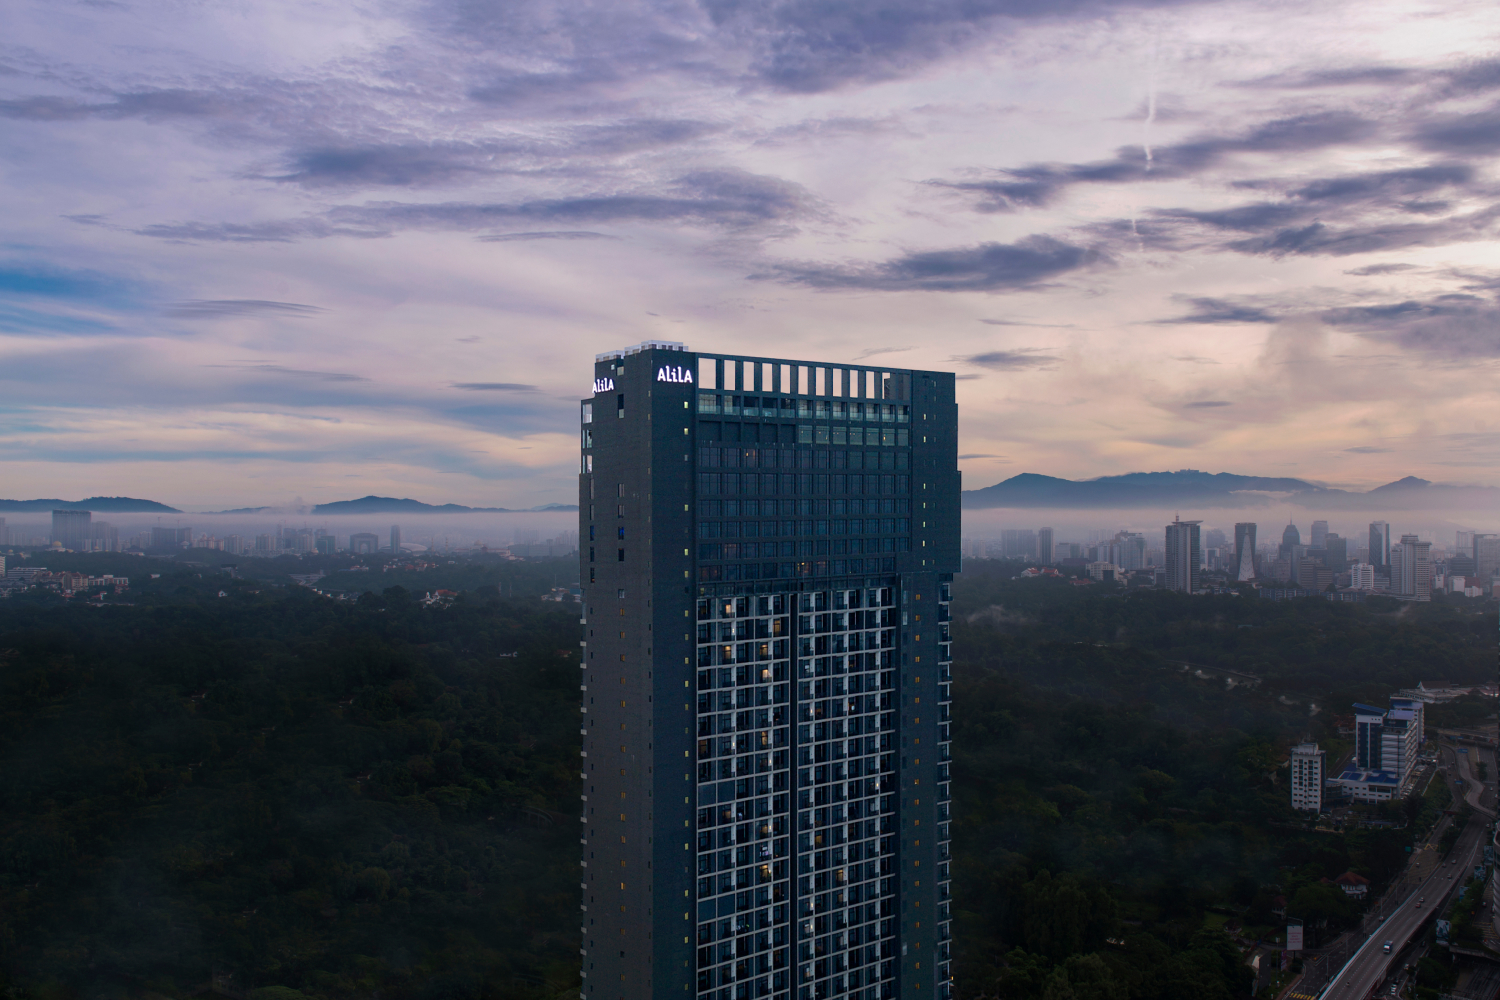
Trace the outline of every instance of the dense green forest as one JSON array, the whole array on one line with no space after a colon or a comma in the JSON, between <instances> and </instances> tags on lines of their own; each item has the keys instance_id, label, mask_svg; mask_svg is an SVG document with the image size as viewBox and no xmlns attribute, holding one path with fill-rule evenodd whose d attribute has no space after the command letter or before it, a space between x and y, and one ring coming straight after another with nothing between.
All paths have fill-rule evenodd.
<instances>
[{"instance_id":1,"label":"dense green forest","mask_svg":"<svg viewBox=\"0 0 1500 1000\"><path fill-rule=\"evenodd\" d=\"M309 592L181 572L131 588L135 606L95 608L18 597L0 604L0 961L13 982L41 996L97 996L149 991L184 996L220 969L245 988L279 985L328 996L542 996L576 983L577 608L472 592L446 609L420 607L399 587L354 603L337 603Z\"/></svg>"},{"instance_id":2,"label":"dense green forest","mask_svg":"<svg viewBox=\"0 0 1500 1000\"><path fill-rule=\"evenodd\" d=\"M538 601L564 566L545 563L448 563L419 573L341 572L371 585L359 601L335 601L276 582L297 568L229 577L212 566L133 559L128 605L93 607L32 591L0 604L0 987L40 998L187 996L218 973L256 1000L380 996L389 1000L539 1000L576 990L577 606ZM1381 883L1402 865L1414 828L1313 833L1290 813L1281 763L1287 743L1311 737L1338 746L1330 716L1426 678L1470 682L1494 676L1493 604L1355 605L1135 592L1016 578L1013 564L976 562L955 582L955 891L960 995L1036 1000L1235 997L1247 994L1250 974L1224 923L1235 919L1249 936L1270 928L1275 895L1326 935L1358 918L1353 904L1320 880L1352 868ZM463 592L450 606L421 607L412 595L441 587ZM1440 800L1390 814L1429 823ZM1467 719L1494 711L1477 699L1446 710Z\"/></svg>"}]
</instances>

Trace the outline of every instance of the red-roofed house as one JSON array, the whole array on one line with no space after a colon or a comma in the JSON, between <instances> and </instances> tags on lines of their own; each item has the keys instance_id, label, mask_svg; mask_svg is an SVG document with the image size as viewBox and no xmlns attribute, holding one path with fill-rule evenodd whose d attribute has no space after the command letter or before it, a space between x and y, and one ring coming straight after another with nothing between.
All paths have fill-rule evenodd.
<instances>
[{"instance_id":1,"label":"red-roofed house","mask_svg":"<svg viewBox=\"0 0 1500 1000\"><path fill-rule=\"evenodd\" d=\"M1370 884L1369 880L1352 872L1347 872L1333 880L1346 894L1355 899L1363 900L1367 896Z\"/></svg>"}]
</instances>

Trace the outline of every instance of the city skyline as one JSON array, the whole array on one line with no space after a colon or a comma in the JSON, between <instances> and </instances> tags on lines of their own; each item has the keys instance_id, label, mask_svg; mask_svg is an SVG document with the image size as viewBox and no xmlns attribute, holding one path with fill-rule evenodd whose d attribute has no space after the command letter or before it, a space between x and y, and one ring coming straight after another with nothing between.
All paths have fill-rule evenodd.
<instances>
[{"instance_id":1,"label":"city skyline","mask_svg":"<svg viewBox=\"0 0 1500 1000\"><path fill-rule=\"evenodd\" d=\"M1247 3L922 6L863 18L844 3L627 7L598 18L542 2L503 7L402 2L352 12L273 3L242 11L56 5L17 3L0 56L6 246L0 257L0 352L9 408L0 436L10 494L19 496L164 495L181 507L385 495L521 508L566 497L572 477L569 412L595 352L657 336L727 353L742 350L957 372L965 485L986 486L1023 471L1072 478L1185 467L1296 476L1360 490L1405 476L1497 485L1495 228L1486 170L1496 148L1493 14L1487 4L1336 4L1298 12Z\"/></svg>"}]
</instances>

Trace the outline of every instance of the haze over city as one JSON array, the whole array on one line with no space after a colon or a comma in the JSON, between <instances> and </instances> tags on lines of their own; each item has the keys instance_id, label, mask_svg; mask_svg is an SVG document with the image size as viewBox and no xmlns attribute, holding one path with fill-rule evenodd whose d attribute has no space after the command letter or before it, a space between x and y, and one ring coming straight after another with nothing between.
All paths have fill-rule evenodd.
<instances>
[{"instance_id":1,"label":"haze over city","mask_svg":"<svg viewBox=\"0 0 1500 1000\"><path fill-rule=\"evenodd\" d=\"M132 495L198 510L380 495L513 508L575 500L576 410L595 353L658 337L695 348L958 371L964 486L985 487L1021 471L1071 478L1192 467L1364 490L1403 477L1494 485L1500 446L1493 155L1500 144L1494 5L1484 3L1182 4L630 4L588 9L554 4L387 3L375 7L78 5L10 3L0 61L5 248L0 254L0 372L7 400L0 443L8 498Z\"/></svg>"}]
</instances>

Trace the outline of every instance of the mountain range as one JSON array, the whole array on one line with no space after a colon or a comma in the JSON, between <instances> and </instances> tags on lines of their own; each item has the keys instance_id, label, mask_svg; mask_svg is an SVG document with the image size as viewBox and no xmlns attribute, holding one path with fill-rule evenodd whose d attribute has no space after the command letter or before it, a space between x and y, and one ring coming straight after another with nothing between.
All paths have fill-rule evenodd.
<instances>
[{"instance_id":1,"label":"mountain range","mask_svg":"<svg viewBox=\"0 0 1500 1000\"><path fill-rule=\"evenodd\" d=\"M578 506L553 503L525 509L491 508L476 508L455 504L431 505L407 498L398 499L371 495L354 500L333 502L314 506L311 512L315 514L361 514L394 513L448 514L463 513L509 513L563 511L576 511Z\"/></svg>"},{"instance_id":2,"label":"mountain range","mask_svg":"<svg viewBox=\"0 0 1500 1000\"><path fill-rule=\"evenodd\" d=\"M1366 511L1436 509L1500 509L1500 488L1444 485L1409 476L1363 493L1322 487L1300 479L1245 476L1228 473L1212 474L1193 469L1174 472L1135 473L1078 481L1025 473L986 488L962 492L962 506L967 509L1008 508L1094 509L1187 506L1202 508L1237 508L1287 504L1315 510Z\"/></svg>"},{"instance_id":3,"label":"mountain range","mask_svg":"<svg viewBox=\"0 0 1500 1000\"><path fill-rule=\"evenodd\" d=\"M1173 472L1132 473L1077 481L1026 472L985 488L962 491L962 506L966 509L1007 508L1089 509L1170 507L1238 508L1288 504L1313 510L1377 511L1463 509L1500 511L1500 487L1442 485L1411 476L1362 492L1326 488L1300 479L1180 470ZM561 512L576 511L578 506L554 503L523 509L423 503L414 499L372 496L321 504L298 510L316 515L364 515ZM136 513L181 514L181 510L155 501L125 497L93 497L74 502L57 499L0 500L0 513L87 510L97 513ZM279 513L283 508L266 506L212 512L229 516Z\"/></svg>"},{"instance_id":4,"label":"mountain range","mask_svg":"<svg viewBox=\"0 0 1500 1000\"><path fill-rule=\"evenodd\" d=\"M25 512L46 512L54 510L85 510L101 513L182 513L177 509L155 501L125 497L93 497L78 501L66 501L58 499L10 500L0 499L0 511Z\"/></svg>"}]
</instances>

